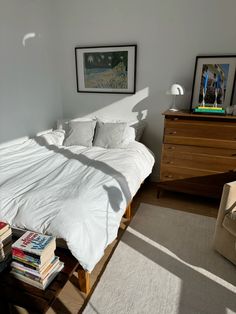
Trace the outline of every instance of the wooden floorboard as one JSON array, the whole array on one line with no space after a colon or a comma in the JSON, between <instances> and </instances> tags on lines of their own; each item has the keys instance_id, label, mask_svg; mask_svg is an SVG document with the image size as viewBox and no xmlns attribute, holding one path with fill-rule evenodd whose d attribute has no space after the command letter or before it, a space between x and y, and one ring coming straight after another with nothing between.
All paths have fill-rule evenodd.
<instances>
[{"instance_id":1,"label":"wooden floorboard","mask_svg":"<svg viewBox=\"0 0 236 314\"><path fill-rule=\"evenodd\" d=\"M212 217L216 217L219 205L219 201L204 198L197 196L193 196L184 194L165 191L162 193L160 198L157 198L157 192L156 183L148 183L142 184L142 186L133 201L132 206L133 216L135 214L141 202L155 205L189 212ZM53 306L47 311L47 314L76 314L81 312L88 299L84 294L79 291L77 275L75 272L70 280L62 290ZM123 219L117 240L114 241L106 250L104 256L96 266L91 275L92 293L113 252L127 225L127 221ZM23 309L18 307L16 308L12 308L12 313L19 313L23 314L28 313Z\"/></svg>"}]
</instances>

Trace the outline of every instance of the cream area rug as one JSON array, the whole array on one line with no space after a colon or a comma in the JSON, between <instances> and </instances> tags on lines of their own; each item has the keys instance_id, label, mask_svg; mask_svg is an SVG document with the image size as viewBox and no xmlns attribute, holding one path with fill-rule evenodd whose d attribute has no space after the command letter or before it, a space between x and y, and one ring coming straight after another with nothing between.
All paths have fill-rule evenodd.
<instances>
[{"instance_id":1,"label":"cream area rug","mask_svg":"<svg viewBox=\"0 0 236 314\"><path fill-rule=\"evenodd\" d=\"M227 314L236 313L236 267L213 250L212 243L215 223L215 219L171 209L159 207L143 203L124 234L84 311L83 314L139 314L178 314Z\"/></svg>"}]
</instances>

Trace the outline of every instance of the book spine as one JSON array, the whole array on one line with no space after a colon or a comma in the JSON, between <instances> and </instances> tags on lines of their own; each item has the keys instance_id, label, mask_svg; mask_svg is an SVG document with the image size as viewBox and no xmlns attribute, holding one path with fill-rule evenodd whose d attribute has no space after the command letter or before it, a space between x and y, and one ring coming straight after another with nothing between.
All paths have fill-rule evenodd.
<instances>
[{"instance_id":1,"label":"book spine","mask_svg":"<svg viewBox=\"0 0 236 314\"><path fill-rule=\"evenodd\" d=\"M25 251L14 248L12 248L12 255L15 256L20 257L18 258L29 260L27 261L32 261L33 263L40 264L41 262L40 256L33 253L25 252Z\"/></svg>"},{"instance_id":2,"label":"book spine","mask_svg":"<svg viewBox=\"0 0 236 314\"><path fill-rule=\"evenodd\" d=\"M36 267L40 265L41 265L41 264L40 260L36 259L33 258L25 255L24 257L13 254L12 253L12 258L20 261L21 262L29 263L33 266L37 266Z\"/></svg>"},{"instance_id":3,"label":"book spine","mask_svg":"<svg viewBox=\"0 0 236 314\"><path fill-rule=\"evenodd\" d=\"M40 259L40 255L34 254L36 253L31 253L27 251L26 251L16 248L13 245L12 250L13 254L20 257L20 256L24 257L25 256L29 256L36 259Z\"/></svg>"},{"instance_id":4,"label":"book spine","mask_svg":"<svg viewBox=\"0 0 236 314\"><path fill-rule=\"evenodd\" d=\"M40 282L40 276L37 276L26 271L21 270L14 268L12 268L12 270L13 272L21 275L31 279L32 280L39 282Z\"/></svg>"},{"instance_id":5,"label":"book spine","mask_svg":"<svg viewBox=\"0 0 236 314\"><path fill-rule=\"evenodd\" d=\"M37 277L40 277L41 275L39 271L34 270L30 268L20 267L22 266L14 265L12 262L11 265L12 269L24 272L27 272Z\"/></svg>"},{"instance_id":6,"label":"book spine","mask_svg":"<svg viewBox=\"0 0 236 314\"><path fill-rule=\"evenodd\" d=\"M16 278L19 280L20 280L28 284L36 287L43 290L44 289L43 285L39 282L35 281L20 274L16 273L13 271L9 272Z\"/></svg>"},{"instance_id":7,"label":"book spine","mask_svg":"<svg viewBox=\"0 0 236 314\"><path fill-rule=\"evenodd\" d=\"M23 260L20 259L14 256L13 257L13 261L16 261L14 262L19 263L26 267L28 267L32 269L37 271L38 269L39 271L39 266L38 264L36 265L30 262Z\"/></svg>"}]
</instances>

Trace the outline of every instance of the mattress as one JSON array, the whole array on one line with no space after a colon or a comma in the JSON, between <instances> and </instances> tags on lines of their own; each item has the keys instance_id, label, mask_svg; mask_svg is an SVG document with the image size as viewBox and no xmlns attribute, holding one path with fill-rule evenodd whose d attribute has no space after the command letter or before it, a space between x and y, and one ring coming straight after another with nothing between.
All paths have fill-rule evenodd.
<instances>
[{"instance_id":1,"label":"mattress","mask_svg":"<svg viewBox=\"0 0 236 314\"><path fill-rule=\"evenodd\" d=\"M142 144L138 142L131 142L126 149L106 149L98 147L85 148L81 146L61 147L40 145L36 140L30 139L22 143L0 148L0 220L7 222L14 228L28 230L52 235L65 241L67 246L85 270L91 271L103 255L105 249L116 237L121 219L128 204L136 193L144 179L151 173L154 162L153 154Z\"/></svg>"}]
</instances>

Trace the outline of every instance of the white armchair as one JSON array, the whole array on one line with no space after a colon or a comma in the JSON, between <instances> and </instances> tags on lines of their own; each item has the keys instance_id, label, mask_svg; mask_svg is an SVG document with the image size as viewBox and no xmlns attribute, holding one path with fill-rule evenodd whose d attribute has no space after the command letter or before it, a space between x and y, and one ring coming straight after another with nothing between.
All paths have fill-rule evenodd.
<instances>
[{"instance_id":1,"label":"white armchair","mask_svg":"<svg viewBox=\"0 0 236 314\"><path fill-rule=\"evenodd\" d=\"M217 251L229 260L236 265L236 181L228 183L227 182L224 186L222 194L220 206L217 219L214 237L214 246Z\"/></svg>"}]
</instances>

